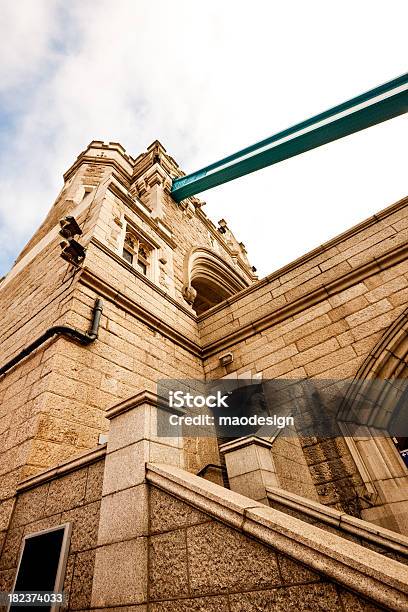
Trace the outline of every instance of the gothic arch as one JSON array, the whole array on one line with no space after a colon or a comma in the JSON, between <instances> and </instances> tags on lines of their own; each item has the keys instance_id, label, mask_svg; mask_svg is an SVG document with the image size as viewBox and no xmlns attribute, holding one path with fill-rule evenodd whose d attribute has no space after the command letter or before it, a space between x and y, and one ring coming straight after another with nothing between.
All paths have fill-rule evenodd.
<instances>
[{"instance_id":1,"label":"gothic arch","mask_svg":"<svg viewBox=\"0 0 408 612\"><path fill-rule=\"evenodd\" d=\"M408 307L400 315L387 329L360 367L356 374L341 410L340 419L347 420L347 414L351 411L358 395L364 391L365 396L369 398L372 405L385 405L387 394L395 402L396 388L392 381L408 378ZM376 415L374 408L365 425L373 425ZM385 384L369 384L374 380L382 380ZM386 427L389 423L380 423L377 417L377 424Z\"/></svg>"},{"instance_id":2,"label":"gothic arch","mask_svg":"<svg viewBox=\"0 0 408 612\"><path fill-rule=\"evenodd\" d=\"M183 277L183 297L193 308L198 315L204 312L213 306L248 286L248 284L236 270L213 250L207 247L193 247L186 256L184 264Z\"/></svg>"},{"instance_id":3,"label":"gothic arch","mask_svg":"<svg viewBox=\"0 0 408 612\"><path fill-rule=\"evenodd\" d=\"M406 308L391 326L385 332L358 371L356 378L380 378L384 379L399 378L404 371L408 366L408 308Z\"/></svg>"},{"instance_id":4,"label":"gothic arch","mask_svg":"<svg viewBox=\"0 0 408 612\"><path fill-rule=\"evenodd\" d=\"M341 409L339 419L344 425L345 440L370 497L372 505L361 512L364 519L378 523L391 529L408 535L408 477L407 470L394 442L405 444L406 438L392 438L387 434L387 430L402 431L406 422L407 400L406 383L400 384L399 380L408 378L408 307L399 316L385 332L358 370ZM357 435L351 435L347 422L354 421L353 415L356 406L358 419L363 425ZM364 398L364 421L360 419L361 398Z\"/></svg>"}]
</instances>

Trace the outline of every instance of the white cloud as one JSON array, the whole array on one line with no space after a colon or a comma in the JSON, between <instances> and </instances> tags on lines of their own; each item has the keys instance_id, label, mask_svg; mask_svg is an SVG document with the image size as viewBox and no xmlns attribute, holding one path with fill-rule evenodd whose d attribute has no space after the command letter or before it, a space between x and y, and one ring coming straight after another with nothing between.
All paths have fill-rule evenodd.
<instances>
[{"instance_id":1,"label":"white cloud","mask_svg":"<svg viewBox=\"0 0 408 612\"><path fill-rule=\"evenodd\" d=\"M13 95L19 119L14 129L6 131L0 170L0 238L7 256L29 236L51 205L61 186L61 175L91 139L118 140L135 156L158 137L186 171L191 171L404 72L406 2L346 1L337 6L326 2L214 1L199 3L192 0L130 0L24 1L2 0L6 15L0 35L3 63L0 90L9 106ZM267 273L406 194L404 151L407 134L407 118L400 118L202 194L211 217L226 217L261 273Z\"/></svg>"},{"instance_id":2,"label":"white cloud","mask_svg":"<svg viewBox=\"0 0 408 612\"><path fill-rule=\"evenodd\" d=\"M28 81L36 76L42 66L51 60L49 45L51 41L52 30L55 23L57 5L55 0L20 0L16 2L6 1L1 2L0 11L0 92L4 93L24 82Z\"/></svg>"}]
</instances>

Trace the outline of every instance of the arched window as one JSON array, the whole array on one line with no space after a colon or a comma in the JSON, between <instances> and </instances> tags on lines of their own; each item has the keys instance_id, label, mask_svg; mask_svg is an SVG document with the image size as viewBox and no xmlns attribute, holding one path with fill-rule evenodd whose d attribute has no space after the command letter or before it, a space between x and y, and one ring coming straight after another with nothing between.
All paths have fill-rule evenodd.
<instances>
[{"instance_id":1,"label":"arched window","mask_svg":"<svg viewBox=\"0 0 408 612\"><path fill-rule=\"evenodd\" d=\"M249 284L232 266L223 259L214 251L206 247L196 247L190 252L186 258L184 269L184 284L183 295L186 300L193 308L198 315L200 314L248 286Z\"/></svg>"}]
</instances>

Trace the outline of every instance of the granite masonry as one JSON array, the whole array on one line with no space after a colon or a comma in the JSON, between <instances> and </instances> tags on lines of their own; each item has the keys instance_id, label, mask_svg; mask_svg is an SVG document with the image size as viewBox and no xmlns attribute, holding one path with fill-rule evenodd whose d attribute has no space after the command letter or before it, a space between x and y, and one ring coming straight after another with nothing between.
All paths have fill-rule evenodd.
<instances>
[{"instance_id":1,"label":"granite masonry","mask_svg":"<svg viewBox=\"0 0 408 612\"><path fill-rule=\"evenodd\" d=\"M158 416L171 410L157 392L157 382L164 379L222 380L305 379L397 380L408 378L408 198L403 199L283 268L259 280L247 257L245 246L235 238L224 219L216 226L206 217L203 201L192 197L178 204L170 197L171 180L184 174L157 140L135 160L117 143L92 142L64 175L64 186L45 220L0 284L0 591L12 591L25 538L62 525L71 525L61 578L68 610L131 610L135 612L242 612L282 610L408 610L408 473L400 452L407 440L368 434L330 438L302 435L263 437L254 435L232 440L202 437L159 438L155 427Z\"/></svg>"}]
</instances>

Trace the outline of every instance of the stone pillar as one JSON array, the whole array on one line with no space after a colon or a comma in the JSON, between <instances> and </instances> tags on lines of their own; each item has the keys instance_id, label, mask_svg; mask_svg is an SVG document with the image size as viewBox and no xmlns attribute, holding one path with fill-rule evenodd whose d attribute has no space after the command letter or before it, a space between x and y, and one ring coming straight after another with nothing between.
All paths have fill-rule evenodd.
<instances>
[{"instance_id":1,"label":"stone pillar","mask_svg":"<svg viewBox=\"0 0 408 612\"><path fill-rule=\"evenodd\" d=\"M248 436L237 440L233 440L220 446L220 452L224 454L230 487L234 491L269 506L266 491L266 486L279 487L280 485L273 459L271 450L272 444L264 439L253 436Z\"/></svg>"},{"instance_id":2,"label":"stone pillar","mask_svg":"<svg viewBox=\"0 0 408 612\"><path fill-rule=\"evenodd\" d=\"M183 453L181 437L159 439L156 434L156 424L158 410L169 410L165 401L148 391L144 391L131 398L116 405L106 412L106 416L111 421L106 456L98 538L92 594L92 607L111 607L143 604L147 603L148 565L148 489L145 478L145 463L150 462L158 462L182 467Z\"/></svg>"}]
</instances>

